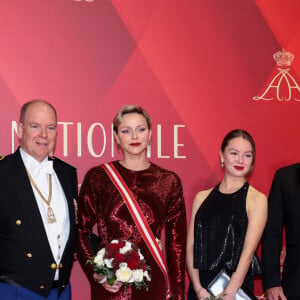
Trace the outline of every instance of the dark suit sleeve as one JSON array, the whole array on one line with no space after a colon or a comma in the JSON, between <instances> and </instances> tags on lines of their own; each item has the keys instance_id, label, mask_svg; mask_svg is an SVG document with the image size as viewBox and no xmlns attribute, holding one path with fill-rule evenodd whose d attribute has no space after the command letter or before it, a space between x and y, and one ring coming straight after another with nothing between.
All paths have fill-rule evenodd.
<instances>
[{"instance_id":1,"label":"dark suit sleeve","mask_svg":"<svg viewBox=\"0 0 300 300\"><path fill-rule=\"evenodd\" d=\"M274 177L270 191L269 195L268 210L268 218L267 222L262 239L261 248L261 254L263 270L263 285L265 290L269 288L277 286L281 286L280 267L280 255L282 247L282 238L284 222L283 203L283 199L284 197L282 187L282 181L285 176L281 176L281 172L277 171Z\"/></svg>"}]
</instances>

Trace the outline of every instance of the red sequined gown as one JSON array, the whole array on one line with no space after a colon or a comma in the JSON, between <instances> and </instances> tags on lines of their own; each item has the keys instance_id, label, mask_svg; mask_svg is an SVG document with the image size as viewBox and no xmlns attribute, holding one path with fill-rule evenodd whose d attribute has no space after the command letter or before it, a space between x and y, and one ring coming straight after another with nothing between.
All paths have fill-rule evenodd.
<instances>
[{"instance_id":1,"label":"red sequined gown","mask_svg":"<svg viewBox=\"0 0 300 300\"><path fill-rule=\"evenodd\" d=\"M98 166L88 171L81 186L78 209L79 243L77 254L80 262L91 284L92 294L92 300L103 300L107 299L116 300L124 299L143 300L155 300L166 299L166 285L164 276L145 244L121 196L102 167ZM181 181L175 173L161 168L153 163L148 169L140 171L132 171L125 168L115 160L114 165L123 178L135 197L155 236L160 238L163 228L165 232L165 251L172 293L172 300L185 299L185 256L186 234L186 214ZM150 267L151 282L147 281L150 291L143 289L138 290L134 287L127 288L125 295L123 286L119 292L115 294L108 292L99 284L94 282L92 277L93 271L93 266L86 263L87 259L94 256L90 244L89 235L95 225L101 241L98 250L114 239L124 239L135 243L140 249L145 258L146 262Z\"/></svg>"}]
</instances>

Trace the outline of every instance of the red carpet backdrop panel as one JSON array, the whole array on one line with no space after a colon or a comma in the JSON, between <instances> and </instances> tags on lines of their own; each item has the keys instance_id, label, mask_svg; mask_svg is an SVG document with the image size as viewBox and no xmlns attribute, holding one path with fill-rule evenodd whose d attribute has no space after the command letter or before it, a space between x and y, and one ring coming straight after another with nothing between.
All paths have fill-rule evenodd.
<instances>
[{"instance_id":1,"label":"red carpet backdrop panel","mask_svg":"<svg viewBox=\"0 0 300 300\"><path fill-rule=\"evenodd\" d=\"M231 129L242 128L250 132L255 140L257 148L257 162L249 183L268 195L272 178L277 168L300 160L299 130L300 126L300 26L299 22L300 4L299 0L276 0L272 1L234 0L223 1L215 0L109 0L15 0L0 2L0 90L1 108L0 131L1 137L0 154L6 154L15 150L18 145L15 131L20 107L27 100L41 98L50 101L58 110L58 139L55 154L78 168L79 184L90 167L121 157L113 141L111 122L117 110L124 104L137 104L146 108L153 120L153 133L151 151L151 161L180 174L184 188L188 219L193 198L197 191L207 188L220 180L222 175L218 154L222 138ZM73 300L89 299L89 284L77 262L72 272ZM262 295L261 280L255 282L256 295Z\"/></svg>"}]
</instances>

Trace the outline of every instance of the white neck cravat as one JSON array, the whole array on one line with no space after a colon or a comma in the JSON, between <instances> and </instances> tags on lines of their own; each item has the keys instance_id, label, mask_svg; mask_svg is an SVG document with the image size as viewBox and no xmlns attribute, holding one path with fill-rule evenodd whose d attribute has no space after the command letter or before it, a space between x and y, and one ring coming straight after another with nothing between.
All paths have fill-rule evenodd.
<instances>
[{"instance_id":1,"label":"white neck cravat","mask_svg":"<svg viewBox=\"0 0 300 300\"><path fill-rule=\"evenodd\" d=\"M38 178L41 173L52 174L53 174L54 170L53 169L53 161L47 160L42 161L44 162L38 163L32 163L32 174L33 178Z\"/></svg>"}]
</instances>

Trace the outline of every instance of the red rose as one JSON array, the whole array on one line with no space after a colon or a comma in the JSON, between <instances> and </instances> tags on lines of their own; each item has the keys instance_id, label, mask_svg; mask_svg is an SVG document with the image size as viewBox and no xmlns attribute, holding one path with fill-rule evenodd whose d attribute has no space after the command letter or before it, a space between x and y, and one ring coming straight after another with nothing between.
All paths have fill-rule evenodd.
<instances>
[{"instance_id":1,"label":"red rose","mask_svg":"<svg viewBox=\"0 0 300 300\"><path fill-rule=\"evenodd\" d=\"M106 250L109 252L111 251L115 251L119 250L120 247L119 244L115 243L111 243L106 246Z\"/></svg>"},{"instance_id":2,"label":"red rose","mask_svg":"<svg viewBox=\"0 0 300 300\"><path fill-rule=\"evenodd\" d=\"M124 247L126 244L126 242L125 241L121 241L117 244L119 245L119 249Z\"/></svg>"},{"instance_id":3,"label":"red rose","mask_svg":"<svg viewBox=\"0 0 300 300\"><path fill-rule=\"evenodd\" d=\"M120 253L116 253L114 256L114 259L113 264L115 264L119 265L121 263L126 261L126 257L125 255Z\"/></svg>"},{"instance_id":4,"label":"red rose","mask_svg":"<svg viewBox=\"0 0 300 300\"><path fill-rule=\"evenodd\" d=\"M128 267L133 270L136 269L140 268L139 267L139 261L133 258L134 257L129 257L126 262L127 262Z\"/></svg>"},{"instance_id":5,"label":"red rose","mask_svg":"<svg viewBox=\"0 0 300 300\"><path fill-rule=\"evenodd\" d=\"M131 252L129 256L131 258L137 261L141 260L140 259L140 257L138 253L136 252Z\"/></svg>"},{"instance_id":6,"label":"red rose","mask_svg":"<svg viewBox=\"0 0 300 300\"><path fill-rule=\"evenodd\" d=\"M124 247L125 243L123 242L119 243L112 243L108 244L105 248L106 251L105 258L113 258L117 252L118 253L119 253L119 249L123 247Z\"/></svg>"}]
</instances>

